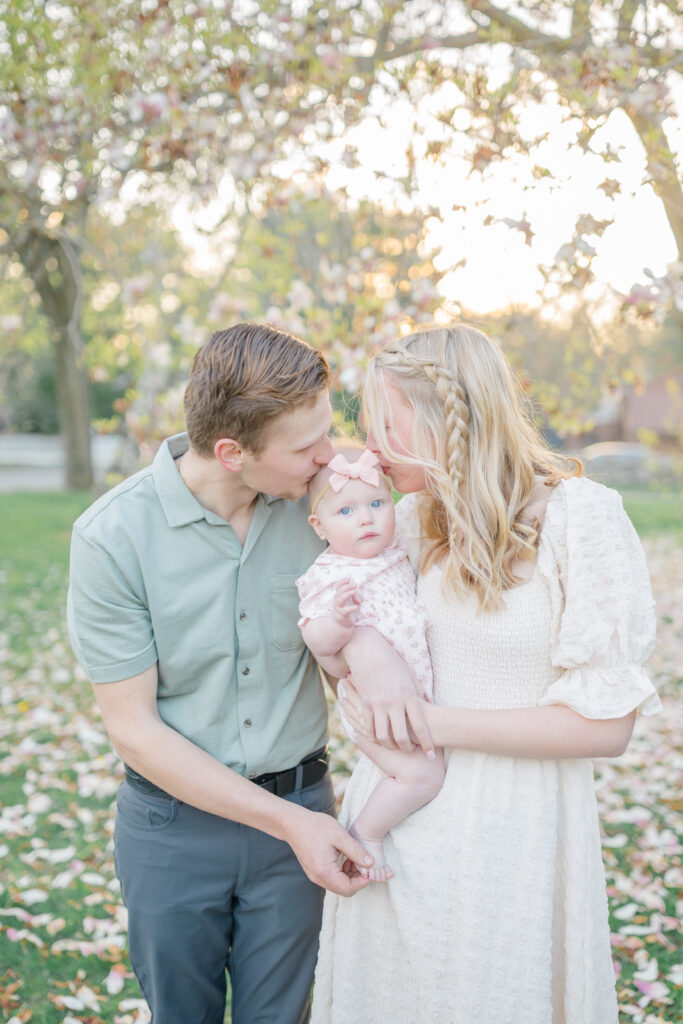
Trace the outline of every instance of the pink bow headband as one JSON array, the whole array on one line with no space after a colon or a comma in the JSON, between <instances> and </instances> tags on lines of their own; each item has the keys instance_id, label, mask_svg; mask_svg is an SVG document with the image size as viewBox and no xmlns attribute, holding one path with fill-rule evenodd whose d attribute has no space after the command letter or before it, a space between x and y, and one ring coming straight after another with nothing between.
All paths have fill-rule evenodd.
<instances>
[{"instance_id":1,"label":"pink bow headband","mask_svg":"<svg viewBox=\"0 0 683 1024\"><path fill-rule=\"evenodd\" d=\"M314 513L324 495L330 489L337 493L351 480L359 479L377 488L380 483L380 475L375 467L379 462L374 453L366 449L357 461L350 463L343 454L339 453L328 463L328 467L334 471L329 480L318 495L311 509L311 514Z\"/></svg>"}]
</instances>

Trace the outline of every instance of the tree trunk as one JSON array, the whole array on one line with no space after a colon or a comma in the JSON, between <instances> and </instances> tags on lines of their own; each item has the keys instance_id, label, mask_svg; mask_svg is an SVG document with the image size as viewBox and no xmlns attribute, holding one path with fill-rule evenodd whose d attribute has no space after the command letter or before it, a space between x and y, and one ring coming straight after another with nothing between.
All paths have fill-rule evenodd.
<instances>
[{"instance_id":1,"label":"tree trunk","mask_svg":"<svg viewBox=\"0 0 683 1024\"><path fill-rule=\"evenodd\" d=\"M93 470L91 453L90 406L87 374L77 359L72 339L64 326L52 325L55 337L56 377L61 429L64 445L65 457L66 485L70 488L89 489L93 483Z\"/></svg>"},{"instance_id":2,"label":"tree trunk","mask_svg":"<svg viewBox=\"0 0 683 1024\"><path fill-rule=\"evenodd\" d=\"M54 237L34 229L28 232L19 249L21 259L41 298L43 309L48 319L54 343L60 422L65 454L66 487L86 489L93 486L93 473L91 447L89 387L87 376L79 357L82 346L80 335L81 273L76 252L69 240Z\"/></svg>"},{"instance_id":3,"label":"tree trunk","mask_svg":"<svg viewBox=\"0 0 683 1024\"><path fill-rule=\"evenodd\" d=\"M646 153L653 189L661 200L677 246L677 260L683 263L683 191L675 157L671 149L660 119L655 117L649 118L631 106L627 106L626 110L639 136ZM674 306L668 314L668 320L680 336L683 332L683 312Z\"/></svg>"}]
</instances>

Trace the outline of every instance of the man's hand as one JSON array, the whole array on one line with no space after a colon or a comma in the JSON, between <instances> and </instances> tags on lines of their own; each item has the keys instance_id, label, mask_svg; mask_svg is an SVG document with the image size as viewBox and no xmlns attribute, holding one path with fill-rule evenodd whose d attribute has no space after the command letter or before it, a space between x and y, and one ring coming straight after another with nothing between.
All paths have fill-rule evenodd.
<instances>
[{"instance_id":1,"label":"man's hand","mask_svg":"<svg viewBox=\"0 0 683 1024\"><path fill-rule=\"evenodd\" d=\"M375 862L367 852L334 818L324 813L305 811L305 816L299 816L287 826L286 838L308 878L314 883L342 896L350 896L368 884L369 880L349 868L344 870L343 865L350 863L370 866Z\"/></svg>"},{"instance_id":2,"label":"man's hand","mask_svg":"<svg viewBox=\"0 0 683 1024\"><path fill-rule=\"evenodd\" d=\"M370 740L388 748L410 752L418 745L430 759L435 756L435 748L421 702L415 695L415 683L406 662L379 633L369 627L357 627L343 652L349 667L351 676L363 707L363 727L361 731ZM408 701L410 705L410 717L406 716Z\"/></svg>"}]
</instances>

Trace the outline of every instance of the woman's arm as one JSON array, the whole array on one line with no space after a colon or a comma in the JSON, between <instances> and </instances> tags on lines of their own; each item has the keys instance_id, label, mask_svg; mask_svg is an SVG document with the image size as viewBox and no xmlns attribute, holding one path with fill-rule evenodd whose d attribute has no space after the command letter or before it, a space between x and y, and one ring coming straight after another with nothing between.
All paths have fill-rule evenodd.
<instances>
[{"instance_id":1,"label":"woman's arm","mask_svg":"<svg viewBox=\"0 0 683 1024\"><path fill-rule=\"evenodd\" d=\"M459 709L429 704L412 694L405 697L406 717L411 724L415 721L426 722L436 746L454 748L519 758L551 759L615 757L623 753L631 737L636 712L615 719L587 719L565 706L557 706L494 710ZM365 712L364 705L355 688L347 686L341 702L345 713L358 733L375 742L381 742Z\"/></svg>"},{"instance_id":2,"label":"woman's arm","mask_svg":"<svg viewBox=\"0 0 683 1024\"><path fill-rule=\"evenodd\" d=\"M456 709L428 704L423 710L437 745L520 758L556 759L575 758L616 757L625 751L631 736L636 715L635 711L621 718L609 719L587 719L566 706L537 707L520 709L490 710ZM412 697L407 700L407 712L410 719L412 711Z\"/></svg>"}]
</instances>

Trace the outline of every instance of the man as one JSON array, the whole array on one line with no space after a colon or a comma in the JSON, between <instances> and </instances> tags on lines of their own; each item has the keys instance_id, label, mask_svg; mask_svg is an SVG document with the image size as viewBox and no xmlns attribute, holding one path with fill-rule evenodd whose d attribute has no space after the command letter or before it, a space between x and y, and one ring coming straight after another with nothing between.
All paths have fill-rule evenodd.
<instances>
[{"instance_id":1,"label":"man","mask_svg":"<svg viewBox=\"0 0 683 1024\"><path fill-rule=\"evenodd\" d=\"M91 679L107 731L127 770L117 800L114 859L129 917L129 948L134 971L157 1024L223 1024L227 969L231 975L233 1024L297 1024L307 1019L324 887L349 896L368 882L339 867L344 858L370 864L366 851L333 819L333 795L326 764L327 709L317 671L298 630L296 578L313 562L322 545L307 523L306 483L330 457L329 371L323 355L293 336L262 324L240 324L212 336L196 355L185 396L187 433L166 440L149 467L104 495L75 522L68 611L73 648Z\"/></svg>"}]
</instances>

